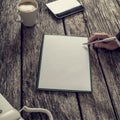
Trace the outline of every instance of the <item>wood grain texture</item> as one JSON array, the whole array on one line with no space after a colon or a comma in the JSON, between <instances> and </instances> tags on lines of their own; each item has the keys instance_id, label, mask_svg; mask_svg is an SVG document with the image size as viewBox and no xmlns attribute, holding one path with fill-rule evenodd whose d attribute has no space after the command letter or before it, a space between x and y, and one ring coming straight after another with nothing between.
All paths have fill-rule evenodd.
<instances>
[{"instance_id":1,"label":"wood grain texture","mask_svg":"<svg viewBox=\"0 0 120 120\"><path fill-rule=\"evenodd\" d=\"M69 16L64 19L60 20L55 19L52 13L46 8L45 3L49 2L54 0L38 0L39 8L38 23L35 27L28 28L15 21L18 16L16 9L16 5L18 1L14 0L12 2L12 4L10 0L1 0L0 3L0 91L14 107L18 109L26 105L30 107L39 107L46 108L51 111L55 120L120 120L120 62L119 58L120 48L114 51L110 51L103 49L95 49L90 46L90 58L91 68L93 93L86 93L56 92L44 91L36 90L36 84L39 59L43 34L54 34L63 35L82 36L86 37L95 32L106 32L112 35L116 35L120 28L120 0L79 0L85 7L85 13L79 13ZM45 114L39 113L23 113L23 117L27 120L48 120L48 118Z\"/></svg>"},{"instance_id":2,"label":"wood grain texture","mask_svg":"<svg viewBox=\"0 0 120 120\"><path fill-rule=\"evenodd\" d=\"M111 120L116 119L116 118L113 107L111 102L111 98L109 96L109 91L107 90L106 83L103 72L100 65L99 60L97 53L95 49L90 48L90 57L91 69L92 79L93 93L91 94L78 94L80 102L81 114L82 112L83 119L88 120L95 120L99 119L106 120ZM105 20L109 20L105 18L104 21L105 25L101 26L100 24L100 27L98 21L103 21L103 17L104 13L98 13L101 11L97 9L99 9L100 5L103 7L101 4L105 4L103 0L101 3L97 1L84 1L84 7L85 5L87 16L85 13L84 17L81 15L75 15L75 17L71 16L71 17L65 19L65 24L66 32L68 35L87 36L89 35L87 33L93 32L90 30L96 31L95 27L94 29L94 24L98 24L97 25L96 27L100 28L99 30L103 31L107 29L111 29L106 27L107 21ZM83 20L86 20L86 24L84 24ZM91 16L95 14L96 12L96 16ZM104 10L106 8L100 8ZM86 27L87 29L87 30L85 29ZM111 23L112 25L112 20Z\"/></svg>"},{"instance_id":3,"label":"wood grain texture","mask_svg":"<svg viewBox=\"0 0 120 120\"><path fill-rule=\"evenodd\" d=\"M11 5L11 1L9 0L5 1L3 0L1 1L0 2L0 92L14 107L19 108L20 108L20 96L21 92L20 90L21 86L20 81L21 78L20 73L21 70L19 69L21 68L20 61L20 47L21 43L20 38L21 40L20 27L21 27L20 24L15 21L15 19L17 16L16 12L16 8L17 0L13 0Z\"/></svg>"},{"instance_id":4,"label":"wood grain texture","mask_svg":"<svg viewBox=\"0 0 120 120\"><path fill-rule=\"evenodd\" d=\"M119 55L120 51L119 49L115 51L99 50L99 52L98 53L102 69L103 69L104 77L105 75L106 84L108 88L109 93L114 110L116 114L117 119L120 119L120 57ZM108 32L106 28L106 32L107 32L113 35L116 35L117 32L119 32L120 20L120 13L119 15L120 8L118 3L117 5L117 2L113 0L114 1L109 2L109 5L106 0L104 6L106 9L110 9L107 11L103 9L100 9L101 12L104 12L104 16L103 17L109 21L107 21L107 25L106 27L110 29ZM104 24L106 23L101 23L100 21L100 24Z\"/></svg>"},{"instance_id":5,"label":"wood grain texture","mask_svg":"<svg viewBox=\"0 0 120 120\"><path fill-rule=\"evenodd\" d=\"M107 91L104 89L102 89L103 88L103 84L102 86L99 84L98 89L97 87L99 93L101 92L102 97L101 102L100 101L96 101L102 104L98 106L98 109L101 110L103 109L103 118L100 117L100 113L98 114L98 118L103 119L120 119L119 115L120 115L119 110L120 106L120 95L119 97L120 91L120 84L119 79L120 81L119 61L120 63L119 57L119 50L117 51L112 52L105 50L101 49L96 51L98 55L98 62L102 71L101 71L103 75L98 74L99 78L99 81L103 79L104 87L106 83L106 85ZM106 32L111 34L114 35L118 32L120 16L118 13L119 9L120 9L119 6L116 1L109 0L111 1L108 2L107 0L95 1L85 0L87 1L83 1L84 4L86 8L86 11L88 23L88 28L90 33L99 32ZM105 95L105 91L106 92L108 91L108 93L109 97ZM111 104L107 102L108 100L111 101ZM98 93L98 98L100 98L100 97ZM94 7L92 7L93 5L94 3ZM116 58L117 53L118 55ZM95 96L97 96L96 94ZM116 66L118 67L115 67ZM93 84L94 86L94 83ZM101 88L100 87L101 86Z\"/></svg>"},{"instance_id":6,"label":"wood grain texture","mask_svg":"<svg viewBox=\"0 0 120 120\"><path fill-rule=\"evenodd\" d=\"M45 4L47 1L42 0L41 2L39 1L38 0L39 6L39 22L35 27L31 28L27 28L23 26L22 31L23 29L23 40L22 44L23 48L23 92L22 96L23 98L23 105L26 105L30 107L41 107L49 109L52 113L54 118L54 120L80 120L80 114L77 101L76 95L75 93L59 92L50 92L40 91L36 91L36 86L37 74L39 58L41 45L42 39L43 34L55 34L64 35L64 29L62 20L56 20L46 7ZM48 120L47 116L46 116L43 114L36 114L32 113L34 114L24 114L24 118L25 118L28 120Z\"/></svg>"}]
</instances>

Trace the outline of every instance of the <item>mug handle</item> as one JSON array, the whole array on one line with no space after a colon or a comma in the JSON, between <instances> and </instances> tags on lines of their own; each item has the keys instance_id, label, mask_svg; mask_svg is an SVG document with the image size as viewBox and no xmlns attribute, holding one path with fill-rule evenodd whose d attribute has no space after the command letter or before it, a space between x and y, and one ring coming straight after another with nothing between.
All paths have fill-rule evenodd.
<instances>
[{"instance_id":1,"label":"mug handle","mask_svg":"<svg viewBox=\"0 0 120 120\"><path fill-rule=\"evenodd\" d=\"M23 21L20 16L18 10L17 13L17 18L15 18L15 21L18 22L22 23Z\"/></svg>"},{"instance_id":2,"label":"mug handle","mask_svg":"<svg viewBox=\"0 0 120 120\"><path fill-rule=\"evenodd\" d=\"M19 14L18 17L18 18L14 21L22 23L23 21L20 16Z\"/></svg>"}]
</instances>

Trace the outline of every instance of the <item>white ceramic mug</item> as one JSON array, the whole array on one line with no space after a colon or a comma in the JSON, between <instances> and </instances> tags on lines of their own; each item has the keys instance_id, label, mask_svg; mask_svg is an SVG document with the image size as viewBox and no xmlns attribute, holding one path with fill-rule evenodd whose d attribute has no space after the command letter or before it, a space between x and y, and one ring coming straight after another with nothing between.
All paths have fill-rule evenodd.
<instances>
[{"instance_id":1,"label":"white ceramic mug","mask_svg":"<svg viewBox=\"0 0 120 120\"><path fill-rule=\"evenodd\" d=\"M17 9L20 16L21 20L18 20L21 22L26 26L30 27L35 25L37 23L38 15L38 4L36 0L21 0L17 5Z\"/></svg>"}]
</instances>

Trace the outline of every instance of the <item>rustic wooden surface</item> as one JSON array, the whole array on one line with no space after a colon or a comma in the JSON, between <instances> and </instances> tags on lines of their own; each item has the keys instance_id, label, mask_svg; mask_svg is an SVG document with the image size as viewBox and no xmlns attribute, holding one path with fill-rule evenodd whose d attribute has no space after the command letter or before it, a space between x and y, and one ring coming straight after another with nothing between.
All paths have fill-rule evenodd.
<instances>
[{"instance_id":1,"label":"rustic wooden surface","mask_svg":"<svg viewBox=\"0 0 120 120\"><path fill-rule=\"evenodd\" d=\"M21 101L20 103L21 97L21 59L21 33L21 26L19 22L18 24L15 20L17 16L16 10L15 9L17 2L16 0L13 0L12 5L10 1L7 2L3 0L1 1L0 2L0 93L1 93L8 99L11 104L14 104L14 107L19 108L21 108Z\"/></svg>"},{"instance_id":2,"label":"rustic wooden surface","mask_svg":"<svg viewBox=\"0 0 120 120\"><path fill-rule=\"evenodd\" d=\"M92 33L97 32L107 32L115 36L119 30L120 26L120 0L79 0L85 7L85 12L75 14L60 20L56 20L46 7L44 4L53 0L37 0L39 5L39 20L37 25L31 28L28 28L15 21L17 17L16 5L19 0L13 0L11 4L11 0L4 1L2 0L0 4L0 91L7 100L17 109L19 109L26 105L30 107L41 107L49 109L52 113L55 120L120 120L120 59L120 48L114 51L110 51L103 49L95 49L90 46L90 60L91 66L92 80L93 92L91 93L58 92L36 91L36 83L38 66L42 37L43 33L50 34L66 35L83 36L89 37ZM39 113L34 113L30 114L26 113L23 113L23 117L27 120L48 120L47 116L43 114Z\"/></svg>"}]
</instances>

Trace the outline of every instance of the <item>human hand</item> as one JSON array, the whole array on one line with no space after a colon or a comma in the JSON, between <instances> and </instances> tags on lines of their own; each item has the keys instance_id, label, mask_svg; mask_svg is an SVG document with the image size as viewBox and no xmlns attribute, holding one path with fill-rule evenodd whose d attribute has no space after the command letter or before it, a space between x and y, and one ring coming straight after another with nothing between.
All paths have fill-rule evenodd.
<instances>
[{"instance_id":1,"label":"human hand","mask_svg":"<svg viewBox=\"0 0 120 120\"><path fill-rule=\"evenodd\" d=\"M94 46L96 48L104 48L110 50L114 50L118 48L119 47L117 43L115 42L117 41L109 41L111 42L107 42L95 43ZM106 33L95 33L88 39L88 43L98 40L99 40L102 39L100 40L107 38L111 37L112 36Z\"/></svg>"}]
</instances>

